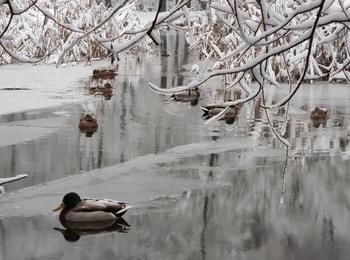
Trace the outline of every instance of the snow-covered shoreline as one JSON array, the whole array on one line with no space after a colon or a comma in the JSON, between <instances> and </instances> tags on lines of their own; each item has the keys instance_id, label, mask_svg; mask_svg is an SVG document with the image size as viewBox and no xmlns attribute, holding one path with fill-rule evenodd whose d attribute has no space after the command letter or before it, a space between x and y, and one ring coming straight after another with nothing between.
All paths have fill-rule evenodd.
<instances>
[{"instance_id":1,"label":"snow-covered shoreline","mask_svg":"<svg viewBox=\"0 0 350 260\"><path fill-rule=\"evenodd\" d=\"M92 72L93 68L98 67L106 67L108 64L101 62L96 62L91 66L86 66L83 62L78 64L62 66L58 68L53 64L47 65L16 64L0 66L0 115L2 115L38 109L48 108L62 105L68 103L78 103L89 97L78 89L83 87L83 82L87 81ZM5 88L27 88L30 90L1 90Z\"/></svg>"}]
</instances>

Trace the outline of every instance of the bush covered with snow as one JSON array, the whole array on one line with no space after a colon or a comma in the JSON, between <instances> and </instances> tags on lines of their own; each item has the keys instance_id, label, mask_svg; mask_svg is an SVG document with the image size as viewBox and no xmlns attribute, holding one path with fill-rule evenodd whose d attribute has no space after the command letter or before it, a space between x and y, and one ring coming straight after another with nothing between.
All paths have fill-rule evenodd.
<instances>
[{"instance_id":1,"label":"bush covered with snow","mask_svg":"<svg viewBox=\"0 0 350 260\"><path fill-rule=\"evenodd\" d=\"M149 43L159 43L157 29L164 23L185 29L191 46L189 50L197 52L202 59L216 59L221 65L203 79L200 84L212 77L225 74L230 76L235 85L248 85L252 78L260 82L276 85L280 82L300 82L317 79L336 80L348 80L350 76L348 66L350 59L348 44L349 31L346 23L350 20L350 1L322 0L304 0L250 1L216 0L207 2L207 8L202 11L192 11L191 6L192 0L181 0L168 11L151 16L150 20L141 22L139 8L146 2L129 0L117 1L113 7L107 8L101 1L87 0L78 1L56 0L35 0L0 0L0 13L1 26L0 42L0 64L10 63L14 60L22 62L55 62L59 64L65 61L90 60L94 58L104 58L132 48L137 48L137 52L150 50ZM155 2L149 1L156 10Z\"/></svg>"},{"instance_id":2,"label":"bush covered with snow","mask_svg":"<svg viewBox=\"0 0 350 260\"><path fill-rule=\"evenodd\" d=\"M88 0L76 1L58 0L54 1L46 0L33 2L29 0L25 1L9 1L8 4L2 3L0 10L0 16L2 33L0 39L1 49L0 64L12 63L15 59L20 62L36 62L40 61L49 62L56 62L85 60L89 60L95 58L103 58L109 55L109 49L112 43L127 41L131 36L122 33L126 30L138 30L140 26L139 20L135 13L135 5L131 4L119 5L114 8L108 8L102 3L99 4L95 1Z\"/></svg>"}]
</instances>

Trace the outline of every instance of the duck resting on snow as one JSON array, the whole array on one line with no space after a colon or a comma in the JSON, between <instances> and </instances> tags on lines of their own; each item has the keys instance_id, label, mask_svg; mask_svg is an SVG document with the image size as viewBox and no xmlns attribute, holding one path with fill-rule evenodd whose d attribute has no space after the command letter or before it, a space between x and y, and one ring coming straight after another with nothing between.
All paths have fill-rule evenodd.
<instances>
[{"instance_id":1,"label":"duck resting on snow","mask_svg":"<svg viewBox=\"0 0 350 260\"><path fill-rule=\"evenodd\" d=\"M81 199L77 193L73 192L69 192L64 196L61 204L53 210L53 212L61 210L59 218L61 222L94 222L114 220L119 218L126 213L130 206L125 202L116 201L108 199Z\"/></svg>"}]
</instances>

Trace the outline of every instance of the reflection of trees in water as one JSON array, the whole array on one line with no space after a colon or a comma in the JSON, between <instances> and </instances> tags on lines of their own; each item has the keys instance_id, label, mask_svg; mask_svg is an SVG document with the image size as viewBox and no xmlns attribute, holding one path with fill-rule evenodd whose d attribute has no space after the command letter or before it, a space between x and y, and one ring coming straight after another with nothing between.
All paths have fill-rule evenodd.
<instances>
[{"instance_id":1,"label":"reflection of trees in water","mask_svg":"<svg viewBox=\"0 0 350 260\"><path fill-rule=\"evenodd\" d=\"M333 222L331 218L324 218L323 220L322 237L323 244L327 245L335 243L334 242L334 234L335 230L333 229L335 228Z\"/></svg>"},{"instance_id":2,"label":"reflection of trees in water","mask_svg":"<svg viewBox=\"0 0 350 260\"><path fill-rule=\"evenodd\" d=\"M239 161L245 161L244 157L235 155L231 153L218 154L216 160L221 169L212 168L212 174L219 183L221 178L233 185L208 190L192 192L190 196L186 196L177 209L174 218L179 214L194 226L198 226L198 219L202 219L206 226L199 235L201 246L200 253L203 257L203 246L205 250L206 259L218 259L218 255L222 257L228 257L227 247L241 255L249 254L258 257L257 248L262 252L270 252L271 259L280 259L276 256L286 255L284 259L293 259L297 256L304 260L306 250L319 259L325 259L333 255L336 245L341 246L344 240L350 242L350 237L346 231L349 227L348 216L350 209L346 198L350 196L349 181L344 181L346 170L350 165L339 158L335 160L325 160L321 158L305 158L305 164L301 172L299 161L291 161L276 159L278 161L259 159L252 165L259 165L258 168L249 168L245 162L245 170L239 168L244 166ZM286 166L288 161L288 174L281 172ZM205 160L209 160L209 165L214 156L208 155ZM281 204L281 188L285 202ZM334 229L339 225L344 230ZM181 165L185 167L186 162L182 160ZM177 168L176 164L171 168Z\"/></svg>"},{"instance_id":3,"label":"reflection of trees in water","mask_svg":"<svg viewBox=\"0 0 350 260\"><path fill-rule=\"evenodd\" d=\"M283 112L282 114L278 111L273 114L271 112L271 118L275 128L282 132L284 137L292 144L294 153L301 154L319 153L331 155L340 151L345 153L349 148L349 138L345 126L350 123L350 118L345 114L338 113L337 111L330 111L331 117L318 125L318 122L313 122L309 117L310 113L306 111L303 116L289 115L289 116L286 122ZM281 146L280 142L275 142L273 134L269 128L265 119L262 115L262 109L260 106L260 100L256 100L253 113L247 114L246 131L251 133L255 133L260 136L264 137L266 141L270 142L275 149ZM315 123L317 123L318 128L315 127ZM244 126L244 121L240 123Z\"/></svg>"},{"instance_id":4,"label":"reflection of trees in water","mask_svg":"<svg viewBox=\"0 0 350 260\"><path fill-rule=\"evenodd\" d=\"M152 153L158 153L167 148L192 142L199 139L198 133L195 129L202 127L197 123L192 132L187 129L195 122L192 115L196 115L197 111L190 110L185 118L178 114L170 115L162 111L164 105L161 99L155 96L154 93L144 86L144 81L137 78L129 77L127 73L132 67L135 71L135 66L150 66L147 64L140 65L129 61L119 64L119 73L113 83L114 91L115 95L110 100L101 102L97 117L101 124L97 134L89 141L81 137L81 146L88 150L88 157L83 154L82 159L81 168L83 171L92 169L102 165L106 166L129 160L137 156ZM171 73L171 77L174 77L177 81L181 81L182 76L177 74L181 67L183 57L179 53L175 56L168 59L176 59L177 61L172 69L175 73ZM200 116L196 117L200 122ZM182 41L180 37L178 41ZM170 62L167 64L174 64Z\"/></svg>"},{"instance_id":5,"label":"reflection of trees in water","mask_svg":"<svg viewBox=\"0 0 350 260\"><path fill-rule=\"evenodd\" d=\"M128 133L126 127L127 124L126 119L127 106L126 103L127 85L127 81L123 81L121 86L120 93L120 102L121 106L120 117L120 136L121 144L120 144L122 148L121 150L119 162L124 162L125 160L124 151L123 147L126 145L124 141L125 140L127 140Z\"/></svg>"},{"instance_id":6,"label":"reflection of trees in water","mask_svg":"<svg viewBox=\"0 0 350 260\"><path fill-rule=\"evenodd\" d=\"M161 31L160 38L161 36L161 42L160 57L159 55L161 70L160 81L160 86L163 88L171 88L171 87L184 85L184 77L181 73L182 67L184 64L188 63L188 57L187 53L188 45L186 41L184 33L176 33L173 31Z\"/></svg>"},{"instance_id":7,"label":"reflection of trees in water","mask_svg":"<svg viewBox=\"0 0 350 260\"><path fill-rule=\"evenodd\" d=\"M286 186L286 177L288 166L289 159L288 157L289 153L289 149L290 148L286 147L286 151L285 156L284 166L281 173L281 194L280 203L282 204L284 203L284 199Z\"/></svg>"},{"instance_id":8,"label":"reflection of trees in water","mask_svg":"<svg viewBox=\"0 0 350 260\"><path fill-rule=\"evenodd\" d=\"M183 259L262 259L311 259L346 259L350 252L347 246L350 240L349 229L349 207L350 187L346 169L350 166L348 161L305 158L305 165L301 175L298 162L290 160L286 177L285 204L280 204L281 186L281 170L284 166L284 157L268 158L255 157L248 151L237 153L233 152L219 153L212 168L214 180L228 185L213 186L184 193L180 199L170 207L139 210L125 216L133 228L126 236L113 233L89 237L78 242L85 248L94 248L94 253L101 258L107 255L121 258L132 254L133 258L158 259L176 258ZM5 247L11 248L11 243L26 244L31 232L40 236L26 252L48 252L42 249L43 240L58 246L54 248L65 248L62 237L53 238L45 229L45 221L30 221L19 218L3 226L13 234L19 234L13 239L7 240ZM193 164L189 158L169 166L173 169ZM67 247L64 252L70 257L75 251ZM161 173L170 165L163 164L158 166ZM199 159L210 164L211 155ZM213 166L217 163L221 168ZM295 197L298 203L294 203Z\"/></svg>"},{"instance_id":9,"label":"reflection of trees in water","mask_svg":"<svg viewBox=\"0 0 350 260\"><path fill-rule=\"evenodd\" d=\"M345 152L346 150L346 148L349 144L349 136L347 135L348 136L343 136L339 137L339 145L338 143L341 152Z\"/></svg>"},{"instance_id":10,"label":"reflection of trees in water","mask_svg":"<svg viewBox=\"0 0 350 260\"><path fill-rule=\"evenodd\" d=\"M296 179L292 179L292 183L290 184L291 188L291 196L289 200L289 206L298 210L298 209L303 210L302 205L299 201L299 199L302 187L302 184L299 178L294 178Z\"/></svg>"},{"instance_id":11,"label":"reflection of trees in water","mask_svg":"<svg viewBox=\"0 0 350 260\"><path fill-rule=\"evenodd\" d=\"M0 219L0 237L1 251L3 256L5 256L7 255L7 251L8 247L7 249L6 244L7 231L5 227L2 219ZM2 258L5 259L4 257Z\"/></svg>"},{"instance_id":12,"label":"reflection of trees in water","mask_svg":"<svg viewBox=\"0 0 350 260\"><path fill-rule=\"evenodd\" d=\"M210 168L208 174L208 180L211 181L214 179L214 175L212 167L216 167L217 166L218 154L214 153L211 153L209 156L209 166Z\"/></svg>"},{"instance_id":13,"label":"reflection of trees in water","mask_svg":"<svg viewBox=\"0 0 350 260\"><path fill-rule=\"evenodd\" d=\"M246 224L245 222L242 227L242 231L243 235L245 233L242 244L243 248L243 250L247 251L260 248L267 240L268 236L268 230L266 226L265 219L264 221L263 216L260 215L260 212L255 211L252 214L248 219Z\"/></svg>"},{"instance_id":14,"label":"reflection of trees in water","mask_svg":"<svg viewBox=\"0 0 350 260\"><path fill-rule=\"evenodd\" d=\"M35 184L72 174L114 164L134 158L140 155L162 151L166 148L193 142L199 139L197 129L201 128L199 124L195 127L194 131L187 131L189 126L194 122L194 118L200 119L193 110L189 111L186 118L179 120L178 115L170 116L163 111L162 103L156 95L144 86L143 79L133 73L143 66L149 65L139 64L127 58L119 63L118 74L113 81L109 81L100 79L90 83L94 85L110 82L114 86L115 95L109 100L101 100L101 105L97 117L100 124L98 131L90 140L80 135L77 126L79 119L74 107L73 114L68 119L67 128L49 135L47 139L40 139L13 146L4 147L0 148L1 167L4 177L14 175L19 172L26 172L32 177L21 183L27 183L31 182ZM187 58L185 54L186 45L184 35L178 35L169 33L168 38L170 42L175 39L174 55L169 57L168 69L174 72L169 76L181 84L183 76L179 75L181 67ZM52 110L36 113L20 113L0 117L1 122L53 117ZM162 57L155 61L155 68L160 64ZM175 47L184 48L176 52ZM21 184L14 184L10 186L16 187ZM154 76L158 78L158 71Z\"/></svg>"},{"instance_id":15,"label":"reflection of trees in water","mask_svg":"<svg viewBox=\"0 0 350 260\"><path fill-rule=\"evenodd\" d=\"M135 104L133 106L129 106L129 112L131 116L131 120L133 120L136 116L135 110L135 106L137 106L137 101L135 93L136 93L135 89L130 82L129 84L130 100L131 104Z\"/></svg>"},{"instance_id":16,"label":"reflection of trees in water","mask_svg":"<svg viewBox=\"0 0 350 260\"><path fill-rule=\"evenodd\" d=\"M203 260L206 259L206 238L207 220L208 202L209 199L207 193L204 197L203 216L203 227L201 233L201 252L202 258Z\"/></svg>"}]
</instances>

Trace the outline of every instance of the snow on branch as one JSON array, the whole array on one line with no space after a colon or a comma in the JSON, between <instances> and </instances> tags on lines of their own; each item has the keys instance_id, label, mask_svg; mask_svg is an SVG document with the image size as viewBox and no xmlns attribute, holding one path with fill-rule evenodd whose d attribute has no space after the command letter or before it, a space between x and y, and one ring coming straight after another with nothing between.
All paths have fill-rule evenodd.
<instances>
[{"instance_id":1,"label":"snow on branch","mask_svg":"<svg viewBox=\"0 0 350 260\"><path fill-rule=\"evenodd\" d=\"M13 182L19 180L23 179L29 176L26 174L21 174L17 175L15 177L1 178L0 179L0 185L1 185Z\"/></svg>"},{"instance_id":2,"label":"snow on branch","mask_svg":"<svg viewBox=\"0 0 350 260\"><path fill-rule=\"evenodd\" d=\"M115 45L111 49L108 44L103 43L114 40L116 38L110 40L106 39L98 38L97 39L104 47L110 51L113 51L115 55L129 48L135 44L139 42L147 35L148 35L152 38L153 42L157 43L160 41L154 31L154 29L164 22L170 22L173 20L178 18L183 15L183 12L179 10L192 0L185 0L181 1L176 5L168 12L159 13L159 9L158 9L154 19L149 23L146 24L142 29L138 30L127 30L122 33L118 38L128 34L135 35L131 39L123 43Z\"/></svg>"},{"instance_id":3,"label":"snow on branch","mask_svg":"<svg viewBox=\"0 0 350 260\"><path fill-rule=\"evenodd\" d=\"M108 55L107 50L96 50L103 47L96 41L95 37L103 38L107 35L115 34L121 31L128 25L127 21L121 22L119 16L126 17L133 20L133 24L137 26L137 22L134 2L137 0L125 0L121 2L113 8L109 9L105 6L89 0L75 1L58 0L54 2L46 0L41 1L33 0L24 0L23 2L13 0L2 2L3 8L0 9L0 20L4 22L0 26L0 38L2 42L1 46L3 51L13 59L8 59L6 55L1 58L1 62L7 62L15 59L21 62L34 62L45 61L62 63L64 59L71 60L78 60L83 58L89 60L95 55L99 55L100 59ZM116 15L118 19L113 19Z\"/></svg>"},{"instance_id":4,"label":"snow on branch","mask_svg":"<svg viewBox=\"0 0 350 260\"><path fill-rule=\"evenodd\" d=\"M331 60L333 65L337 54L327 51L330 48L322 47L316 49L315 44L320 43L320 34L326 31L325 26L334 27L335 22L344 29L342 22L348 21L349 6L348 2L338 6L333 6L334 2L328 2L324 0L301 2L295 3L291 6L278 2L261 1L261 5L254 1L248 2L227 0L226 4L219 1L212 3L211 7L215 14L213 22L201 26L202 31L197 30L187 35L192 37L191 41L196 43L190 50L206 53L210 50L214 50L218 59L229 64L228 68L213 71L198 80L197 86L201 85L211 78L224 75L246 74L260 64L266 63L267 71L262 74L266 82L279 87L279 83L288 80L297 80L296 91L305 79L325 78L328 74L323 70L330 67L325 63ZM325 38L332 36L333 42L341 37L347 37L347 30L341 35L329 29ZM350 59L343 59L343 65L336 72L346 68ZM340 13L329 12L330 6L340 9ZM211 30L207 37L203 37L203 32L208 32L207 26L211 26ZM249 20L253 24L260 25L253 28L252 25L246 24L245 20ZM183 91L183 87L175 88L170 92ZM291 93L291 97L285 99L280 105L284 104L295 94ZM158 91L165 93L170 90L158 89ZM232 86L241 82L237 78ZM264 22L265 26L262 26L262 17L266 17ZM324 6L325 2L329 5Z\"/></svg>"}]
</instances>

